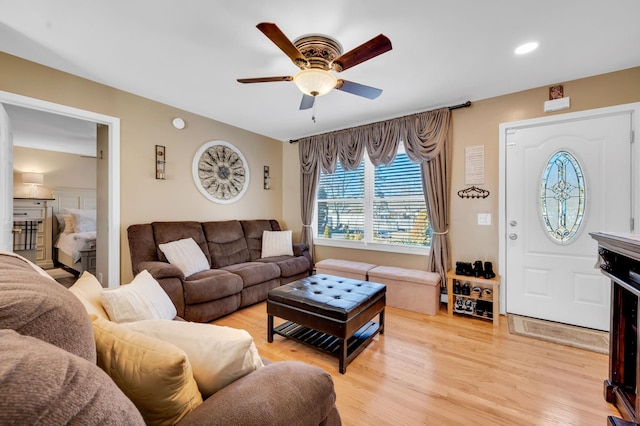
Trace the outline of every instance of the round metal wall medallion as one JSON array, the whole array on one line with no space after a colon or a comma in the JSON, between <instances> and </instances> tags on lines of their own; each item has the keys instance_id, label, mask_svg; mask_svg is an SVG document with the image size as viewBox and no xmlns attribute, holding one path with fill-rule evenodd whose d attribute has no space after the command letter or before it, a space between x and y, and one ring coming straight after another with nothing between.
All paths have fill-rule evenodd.
<instances>
[{"instance_id":1,"label":"round metal wall medallion","mask_svg":"<svg viewBox=\"0 0 640 426\"><path fill-rule=\"evenodd\" d=\"M197 188L205 197L214 202L224 204L229 204L238 200L243 196L249 185L249 168L246 160L242 153L234 146L227 142L218 140L207 142L199 148L194 157L192 168L193 177Z\"/></svg>"}]
</instances>

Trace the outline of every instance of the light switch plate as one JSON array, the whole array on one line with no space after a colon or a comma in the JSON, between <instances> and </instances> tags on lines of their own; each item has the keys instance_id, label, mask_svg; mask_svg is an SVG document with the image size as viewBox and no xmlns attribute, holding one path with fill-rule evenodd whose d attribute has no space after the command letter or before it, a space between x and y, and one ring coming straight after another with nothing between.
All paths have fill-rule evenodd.
<instances>
[{"instance_id":1,"label":"light switch plate","mask_svg":"<svg viewBox=\"0 0 640 426\"><path fill-rule=\"evenodd\" d=\"M478 213L477 216L477 224L483 226L490 226L491 224L491 217L492 215L488 213Z\"/></svg>"}]
</instances>

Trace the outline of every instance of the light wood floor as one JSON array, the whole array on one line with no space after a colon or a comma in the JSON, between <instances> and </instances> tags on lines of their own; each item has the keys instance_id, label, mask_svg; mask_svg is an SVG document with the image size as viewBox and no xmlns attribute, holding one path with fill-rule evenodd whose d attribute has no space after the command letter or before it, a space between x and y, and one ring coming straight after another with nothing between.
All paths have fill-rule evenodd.
<instances>
[{"instance_id":1,"label":"light wood floor","mask_svg":"<svg viewBox=\"0 0 640 426\"><path fill-rule=\"evenodd\" d=\"M266 341L266 303L260 303L218 320L215 324L245 329L252 335L261 355L273 361L298 360L321 367L332 375L337 393L337 403L344 425L459 425L463 424L486 425L605 425L607 415L619 416L617 409L603 399L603 382L608 372L608 356L600 354L510 334L506 317L500 317L500 328L495 331L491 323L481 320L447 315L445 308L435 316L428 316L390 307L386 309L385 334L377 337L348 367L344 376L337 371L337 359L296 342L275 335L273 344Z\"/></svg>"}]
</instances>

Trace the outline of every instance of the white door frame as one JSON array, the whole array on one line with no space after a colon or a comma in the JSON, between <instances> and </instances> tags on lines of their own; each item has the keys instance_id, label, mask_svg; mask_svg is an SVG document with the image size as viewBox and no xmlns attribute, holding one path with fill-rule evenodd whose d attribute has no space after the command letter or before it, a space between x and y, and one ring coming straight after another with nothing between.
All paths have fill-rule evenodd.
<instances>
[{"instance_id":1,"label":"white door frame","mask_svg":"<svg viewBox=\"0 0 640 426\"><path fill-rule=\"evenodd\" d=\"M500 295L500 306L501 314L506 314L506 291L508 291L508 278L506 274L506 241L507 235L506 212L506 147L507 131L521 127L529 127L589 118L597 116L627 112L631 112L632 130L631 139L636 130L640 128L640 102L576 112L504 123L499 124L499 249L499 266L498 270L501 278ZM631 217L635 217L636 212L640 211L640 173L637 169L640 165L640 151L633 142L631 148L632 154L630 159L631 165L632 186ZM597 259L597 253L594 252L594 264ZM634 233L638 232L639 222L635 228Z\"/></svg>"},{"instance_id":2,"label":"white door frame","mask_svg":"<svg viewBox=\"0 0 640 426\"><path fill-rule=\"evenodd\" d=\"M107 225L108 235L107 283L101 283L109 287L118 287L120 280L120 119L118 118L97 113L37 99L8 92L0 91L0 103L7 104L94 122L107 125L109 129L108 170L109 177ZM13 193L6 194L3 185L0 184L0 200L13 200Z\"/></svg>"}]
</instances>

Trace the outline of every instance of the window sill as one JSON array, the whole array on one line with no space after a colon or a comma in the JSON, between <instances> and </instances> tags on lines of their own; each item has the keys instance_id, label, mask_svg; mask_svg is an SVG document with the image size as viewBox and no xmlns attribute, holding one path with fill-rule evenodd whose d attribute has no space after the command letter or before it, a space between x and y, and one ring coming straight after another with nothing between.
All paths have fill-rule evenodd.
<instances>
[{"instance_id":1,"label":"window sill","mask_svg":"<svg viewBox=\"0 0 640 426\"><path fill-rule=\"evenodd\" d=\"M345 248L359 250L367 250L385 252L409 254L427 256L430 254L430 247L412 247L373 243L369 243L361 241L353 241L337 239L317 238L314 238L314 245L323 246Z\"/></svg>"}]
</instances>

